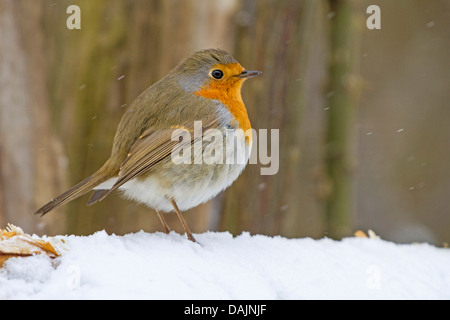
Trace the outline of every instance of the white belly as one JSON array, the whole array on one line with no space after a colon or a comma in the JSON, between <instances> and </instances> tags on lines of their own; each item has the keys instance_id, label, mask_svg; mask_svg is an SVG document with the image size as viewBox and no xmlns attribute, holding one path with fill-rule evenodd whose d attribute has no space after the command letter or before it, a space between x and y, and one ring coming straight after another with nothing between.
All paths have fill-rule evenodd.
<instances>
[{"instance_id":1,"label":"white belly","mask_svg":"<svg viewBox=\"0 0 450 320\"><path fill-rule=\"evenodd\" d=\"M223 148L224 154L222 163L216 163L208 164L203 161L201 164L186 164L172 165L169 169L165 168L159 169L170 171L173 173L182 172L179 174L167 174L155 172L144 179L134 179L126 183L119 188L127 198L143 203L152 208L165 212L174 211L168 199L173 198L177 204L181 211L185 211L209 200L225 189L235 181L247 164L250 155L251 143L248 147L244 137L239 135L237 137L229 132L226 138L227 142L233 140L239 145L237 149L233 148ZM110 189L118 178L113 178L96 187L95 189ZM206 143L207 146L214 147L213 143ZM203 140L203 148L206 144ZM241 157L238 160L235 156Z\"/></svg>"}]
</instances>

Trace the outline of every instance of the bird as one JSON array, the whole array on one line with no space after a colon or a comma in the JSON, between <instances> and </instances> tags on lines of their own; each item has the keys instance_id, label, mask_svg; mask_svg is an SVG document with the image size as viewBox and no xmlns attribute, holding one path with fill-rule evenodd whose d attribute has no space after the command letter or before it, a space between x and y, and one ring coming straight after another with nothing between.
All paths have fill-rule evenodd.
<instances>
[{"instance_id":1,"label":"bird","mask_svg":"<svg viewBox=\"0 0 450 320\"><path fill-rule=\"evenodd\" d=\"M251 124L241 93L241 87L245 80L260 75L262 71L248 71L229 53L220 48L202 50L195 52L183 60L163 78L149 87L132 101L124 113L115 133L110 157L106 161L96 172L42 206L34 213L42 216L55 209L92 191L88 206L102 200L115 190L119 190L124 197L142 203L156 211L166 233L171 231L162 213L175 211L189 240L196 242L181 212L185 211L209 200L232 184L244 169L248 161L252 144ZM217 161L202 161L201 155L187 153L188 148L202 151L214 149ZM235 148L224 148L224 146L234 140L245 151L239 155ZM173 134L180 131L189 134L187 139L174 139ZM174 151L185 156L181 163L174 161ZM226 156L232 158L241 156L241 161L225 161ZM222 137L211 139L211 133L222 133ZM201 124L200 133L194 131L196 122Z\"/></svg>"}]
</instances>

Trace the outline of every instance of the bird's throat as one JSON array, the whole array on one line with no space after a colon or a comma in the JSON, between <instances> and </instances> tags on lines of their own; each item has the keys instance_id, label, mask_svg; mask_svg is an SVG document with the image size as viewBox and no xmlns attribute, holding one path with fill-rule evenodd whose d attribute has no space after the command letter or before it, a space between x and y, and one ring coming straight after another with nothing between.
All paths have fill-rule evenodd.
<instances>
[{"instance_id":1,"label":"bird's throat","mask_svg":"<svg viewBox=\"0 0 450 320\"><path fill-rule=\"evenodd\" d=\"M229 81L223 82L216 82L212 81L206 86L204 86L199 90L193 93L204 98L217 100L226 106L238 124L240 129L241 129L245 132L249 129L251 129L251 125L241 94L241 88L243 81L242 79L230 79Z\"/></svg>"}]
</instances>

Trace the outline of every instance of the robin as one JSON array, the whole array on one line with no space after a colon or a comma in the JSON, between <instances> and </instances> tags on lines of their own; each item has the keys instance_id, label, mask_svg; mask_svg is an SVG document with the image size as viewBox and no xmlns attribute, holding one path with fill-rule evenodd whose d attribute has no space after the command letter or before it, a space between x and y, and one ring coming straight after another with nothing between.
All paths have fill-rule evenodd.
<instances>
[{"instance_id":1,"label":"robin","mask_svg":"<svg viewBox=\"0 0 450 320\"><path fill-rule=\"evenodd\" d=\"M38 209L35 213L43 215L93 190L88 206L102 200L113 191L119 189L127 197L147 205L156 211L166 233L171 232L161 212L175 211L189 239L196 242L181 213L210 199L226 188L237 179L247 163L251 147L251 135L229 135L239 130L248 131L251 126L241 95L242 84L247 79L261 74L261 71L246 71L232 55L220 49L207 49L194 53L183 61L162 79L148 88L131 103L122 118L116 132L110 157L100 169L90 176ZM238 139L247 151L244 161L229 163L218 161L213 163L207 162L175 163L170 155L175 148L180 148L179 141L171 139L175 130L186 130L191 133L196 121L201 121L203 138L208 129L216 129L224 133L223 140L214 142L212 138L200 148L204 150L215 143ZM194 146L201 142L197 137L186 141L184 145ZM223 152L223 157L230 156L234 149Z\"/></svg>"}]
</instances>

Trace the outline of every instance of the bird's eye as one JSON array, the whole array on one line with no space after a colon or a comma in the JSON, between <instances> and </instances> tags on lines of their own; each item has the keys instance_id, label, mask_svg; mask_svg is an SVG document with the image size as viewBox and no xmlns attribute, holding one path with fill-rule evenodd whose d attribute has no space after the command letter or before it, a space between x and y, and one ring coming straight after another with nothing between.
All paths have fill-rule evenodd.
<instances>
[{"instance_id":1,"label":"bird's eye","mask_svg":"<svg viewBox=\"0 0 450 320\"><path fill-rule=\"evenodd\" d=\"M221 70L217 69L216 69L212 71L211 74L213 78L217 79L221 79L223 76L223 72Z\"/></svg>"}]
</instances>

